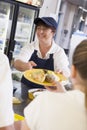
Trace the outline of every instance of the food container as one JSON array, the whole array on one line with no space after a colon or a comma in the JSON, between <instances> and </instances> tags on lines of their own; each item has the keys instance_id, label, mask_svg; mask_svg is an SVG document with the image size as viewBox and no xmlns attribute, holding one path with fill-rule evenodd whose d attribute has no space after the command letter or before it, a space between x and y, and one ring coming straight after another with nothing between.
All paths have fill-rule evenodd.
<instances>
[{"instance_id":1,"label":"food container","mask_svg":"<svg viewBox=\"0 0 87 130\"><path fill-rule=\"evenodd\" d=\"M29 99L33 100L35 97L45 91L47 89L40 88L36 88L38 89L32 89L28 90L28 95Z\"/></svg>"}]
</instances>

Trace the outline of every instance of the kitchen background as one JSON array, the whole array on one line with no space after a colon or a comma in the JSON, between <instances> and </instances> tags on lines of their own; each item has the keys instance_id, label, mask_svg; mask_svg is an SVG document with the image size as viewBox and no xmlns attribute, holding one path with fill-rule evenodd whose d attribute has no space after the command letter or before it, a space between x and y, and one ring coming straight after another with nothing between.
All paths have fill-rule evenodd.
<instances>
[{"instance_id":1,"label":"kitchen background","mask_svg":"<svg viewBox=\"0 0 87 130\"><path fill-rule=\"evenodd\" d=\"M17 88L16 95L14 96L18 96L20 92L20 81L22 74L22 73L14 69L13 64L14 59L19 53L21 48L26 44L32 41L36 38L35 35L35 27L33 23L34 19L35 18L39 16L39 17L46 16L50 16L54 17L58 24L57 30L55 38L56 43L60 45L65 51L69 59L70 65L72 61L71 60L73 52L73 51L77 45L82 40L86 38L87 40L87 0L55 0L55 2L52 0L0 0L0 51L8 56L11 67L12 72L13 82L14 88ZM15 111L17 111L17 106L14 106ZM21 114L19 110L18 112L20 114Z\"/></svg>"}]
</instances>

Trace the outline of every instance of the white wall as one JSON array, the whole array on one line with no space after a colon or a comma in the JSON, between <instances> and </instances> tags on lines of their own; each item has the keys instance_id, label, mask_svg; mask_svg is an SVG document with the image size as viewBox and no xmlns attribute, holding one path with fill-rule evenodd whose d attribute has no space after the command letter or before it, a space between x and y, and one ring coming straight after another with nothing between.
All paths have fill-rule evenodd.
<instances>
[{"instance_id":1,"label":"white wall","mask_svg":"<svg viewBox=\"0 0 87 130\"><path fill-rule=\"evenodd\" d=\"M61 15L60 16L59 23L57 31L56 43L60 45L61 47L65 49L69 49L69 43L70 37L72 26L74 16L75 12L75 6L70 4L71 3L65 2L63 3L62 4ZM68 30L68 31L67 35L64 34L64 30Z\"/></svg>"},{"instance_id":2,"label":"white wall","mask_svg":"<svg viewBox=\"0 0 87 130\"><path fill-rule=\"evenodd\" d=\"M87 40L86 34L78 30L73 34L72 35L70 42L70 46L69 55L69 59L70 67L72 63L72 59L73 53L77 45L82 41L86 39Z\"/></svg>"},{"instance_id":3,"label":"white wall","mask_svg":"<svg viewBox=\"0 0 87 130\"><path fill-rule=\"evenodd\" d=\"M58 19L58 14L60 6L61 0L44 0L44 2L42 8L41 7L39 17L46 16L51 16L55 18L57 21Z\"/></svg>"}]
</instances>

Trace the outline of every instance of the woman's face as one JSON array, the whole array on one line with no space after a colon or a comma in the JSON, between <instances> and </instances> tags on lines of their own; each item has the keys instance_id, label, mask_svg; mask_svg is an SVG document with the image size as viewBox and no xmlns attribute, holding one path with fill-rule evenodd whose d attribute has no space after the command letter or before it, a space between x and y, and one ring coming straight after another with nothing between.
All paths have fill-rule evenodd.
<instances>
[{"instance_id":1,"label":"woman's face","mask_svg":"<svg viewBox=\"0 0 87 130\"><path fill-rule=\"evenodd\" d=\"M39 25L38 27L37 25L36 32L39 42L44 42L44 43L48 41L52 41L54 35L54 31L50 28L43 25Z\"/></svg>"}]
</instances>

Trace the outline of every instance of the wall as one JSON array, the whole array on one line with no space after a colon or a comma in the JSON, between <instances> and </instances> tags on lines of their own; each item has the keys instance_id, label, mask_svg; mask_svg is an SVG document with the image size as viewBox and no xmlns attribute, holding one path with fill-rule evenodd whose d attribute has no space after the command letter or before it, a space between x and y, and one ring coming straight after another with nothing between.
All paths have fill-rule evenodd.
<instances>
[{"instance_id":1,"label":"wall","mask_svg":"<svg viewBox=\"0 0 87 130\"><path fill-rule=\"evenodd\" d=\"M39 15L40 17L45 16L51 16L55 18L57 21L58 19L58 14L61 2L61 0L55 0L55 2L52 0L50 0L50 3L49 0L44 0L44 2L42 8L40 10L40 14Z\"/></svg>"},{"instance_id":2,"label":"wall","mask_svg":"<svg viewBox=\"0 0 87 130\"><path fill-rule=\"evenodd\" d=\"M65 49L69 49L69 42L71 33L73 20L75 12L75 8L77 8L75 6L70 4L71 3L65 2L62 3L60 18L59 21L59 23L57 31L56 43L60 45L61 47ZM66 32L67 30L67 34Z\"/></svg>"},{"instance_id":3,"label":"wall","mask_svg":"<svg viewBox=\"0 0 87 130\"><path fill-rule=\"evenodd\" d=\"M44 0L44 3L41 9L40 8L40 13L39 15L40 17L45 16L51 16L55 18L58 23L59 27L58 25L56 36L56 43L60 45L62 48L67 49L69 48L69 41L71 32L73 19L75 11L75 6L70 4L67 2L62 2L62 0L55 0L55 2L52 0L50 0L50 3L49 0ZM68 31L67 35L64 34L64 30L68 30ZM61 3L63 4L62 7L61 11L60 9ZM60 12L60 16L59 18L59 14Z\"/></svg>"}]
</instances>

